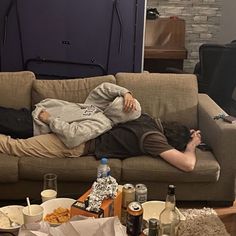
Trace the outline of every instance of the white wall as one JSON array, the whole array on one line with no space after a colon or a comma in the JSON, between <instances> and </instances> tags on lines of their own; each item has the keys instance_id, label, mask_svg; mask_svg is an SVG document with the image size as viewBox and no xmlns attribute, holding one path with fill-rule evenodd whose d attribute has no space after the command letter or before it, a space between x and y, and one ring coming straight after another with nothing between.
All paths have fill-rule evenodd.
<instances>
[{"instance_id":1,"label":"white wall","mask_svg":"<svg viewBox=\"0 0 236 236\"><path fill-rule=\"evenodd\" d=\"M219 36L219 43L227 43L235 39L236 39L236 0L223 0L222 4L222 14L220 23Z\"/></svg>"}]
</instances>

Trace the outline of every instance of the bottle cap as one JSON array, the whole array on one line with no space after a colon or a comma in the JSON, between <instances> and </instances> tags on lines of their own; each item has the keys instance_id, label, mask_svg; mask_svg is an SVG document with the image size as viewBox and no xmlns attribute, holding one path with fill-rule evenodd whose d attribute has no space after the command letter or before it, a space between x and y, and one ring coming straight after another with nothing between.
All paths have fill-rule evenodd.
<instances>
[{"instance_id":1,"label":"bottle cap","mask_svg":"<svg viewBox=\"0 0 236 236\"><path fill-rule=\"evenodd\" d=\"M150 218L148 222L149 224L148 223L149 226L147 227L151 228L155 228L159 225L159 221L155 218Z\"/></svg>"},{"instance_id":2,"label":"bottle cap","mask_svg":"<svg viewBox=\"0 0 236 236\"><path fill-rule=\"evenodd\" d=\"M174 195L175 193L175 186L173 185L169 185L168 188L168 195Z\"/></svg>"},{"instance_id":3,"label":"bottle cap","mask_svg":"<svg viewBox=\"0 0 236 236\"><path fill-rule=\"evenodd\" d=\"M101 164L107 164L108 162L107 158L102 157L104 158L101 159Z\"/></svg>"}]
</instances>

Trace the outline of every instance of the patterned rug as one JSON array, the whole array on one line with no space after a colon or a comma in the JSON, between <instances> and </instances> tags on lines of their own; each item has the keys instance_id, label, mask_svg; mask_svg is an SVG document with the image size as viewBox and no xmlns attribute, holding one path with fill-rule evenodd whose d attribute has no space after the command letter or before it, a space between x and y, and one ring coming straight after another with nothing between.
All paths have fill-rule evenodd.
<instances>
[{"instance_id":1,"label":"patterned rug","mask_svg":"<svg viewBox=\"0 0 236 236\"><path fill-rule=\"evenodd\" d=\"M179 226L178 235L181 236L230 236L227 232L223 223L217 215L217 213L211 208L204 208L202 209L180 209L181 213L186 217L186 220L181 222Z\"/></svg>"}]
</instances>

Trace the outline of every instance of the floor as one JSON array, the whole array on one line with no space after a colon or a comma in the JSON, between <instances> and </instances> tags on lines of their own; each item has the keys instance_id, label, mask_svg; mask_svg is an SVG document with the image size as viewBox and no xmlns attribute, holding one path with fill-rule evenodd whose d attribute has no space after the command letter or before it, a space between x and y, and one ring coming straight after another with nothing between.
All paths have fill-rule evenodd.
<instances>
[{"instance_id":1,"label":"floor","mask_svg":"<svg viewBox=\"0 0 236 236\"><path fill-rule=\"evenodd\" d=\"M214 208L220 218L225 225L227 230L230 234L232 236L236 236L236 201L235 201L233 206L232 207L220 208Z\"/></svg>"},{"instance_id":2,"label":"floor","mask_svg":"<svg viewBox=\"0 0 236 236\"><path fill-rule=\"evenodd\" d=\"M228 207L213 207L213 208L217 213L219 217L225 225L226 229L231 236L236 236L236 200L233 205L234 206ZM178 202L177 205L178 207L185 208L196 208L209 207L203 202Z\"/></svg>"}]
</instances>

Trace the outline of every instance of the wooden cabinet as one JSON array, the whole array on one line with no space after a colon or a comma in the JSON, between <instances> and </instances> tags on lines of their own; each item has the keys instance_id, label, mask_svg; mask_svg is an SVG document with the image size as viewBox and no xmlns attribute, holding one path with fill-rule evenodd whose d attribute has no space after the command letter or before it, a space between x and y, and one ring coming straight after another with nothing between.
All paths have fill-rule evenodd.
<instances>
[{"instance_id":1,"label":"wooden cabinet","mask_svg":"<svg viewBox=\"0 0 236 236\"><path fill-rule=\"evenodd\" d=\"M185 47L185 20L174 17L172 18L158 18L154 20L146 20L145 40L144 59L144 69L150 72L166 72L166 67L173 67L179 69L183 69L183 63L184 59L187 59L187 51Z\"/></svg>"}]
</instances>

